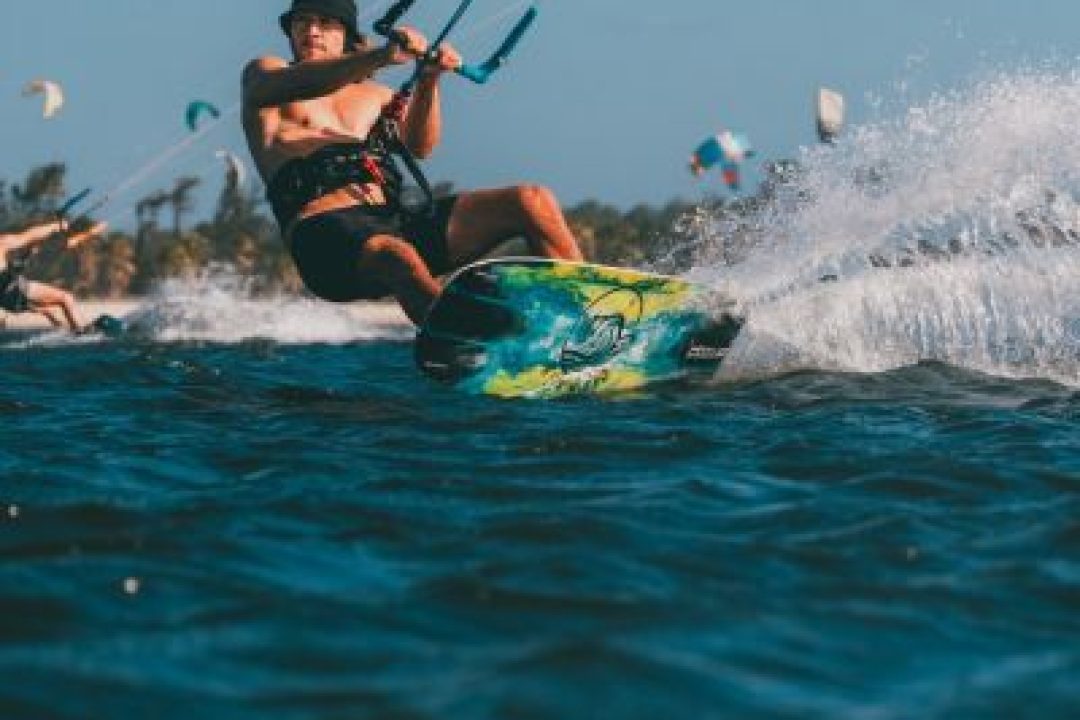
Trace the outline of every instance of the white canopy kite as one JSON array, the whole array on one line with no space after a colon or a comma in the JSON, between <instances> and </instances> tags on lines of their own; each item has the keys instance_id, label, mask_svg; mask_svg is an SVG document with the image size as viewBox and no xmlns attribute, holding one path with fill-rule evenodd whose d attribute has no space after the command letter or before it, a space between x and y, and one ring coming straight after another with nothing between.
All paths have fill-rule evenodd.
<instances>
[{"instance_id":1,"label":"white canopy kite","mask_svg":"<svg viewBox=\"0 0 1080 720\"><path fill-rule=\"evenodd\" d=\"M843 128L845 109L843 96L838 92L825 88L819 88L817 96L817 129L819 138L822 143L833 143Z\"/></svg>"},{"instance_id":2,"label":"white canopy kite","mask_svg":"<svg viewBox=\"0 0 1080 720\"><path fill-rule=\"evenodd\" d=\"M28 97L39 94L44 96L43 116L46 120L57 114L64 104L64 98L61 86L53 81L38 79L32 81L25 86L22 93L24 97Z\"/></svg>"},{"instance_id":3,"label":"white canopy kite","mask_svg":"<svg viewBox=\"0 0 1080 720\"><path fill-rule=\"evenodd\" d=\"M246 169L242 160L233 153L227 150L220 149L215 152L216 157L217 157L225 162L228 181L236 188L243 188L246 181Z\"/></svg>"}]
</instances>

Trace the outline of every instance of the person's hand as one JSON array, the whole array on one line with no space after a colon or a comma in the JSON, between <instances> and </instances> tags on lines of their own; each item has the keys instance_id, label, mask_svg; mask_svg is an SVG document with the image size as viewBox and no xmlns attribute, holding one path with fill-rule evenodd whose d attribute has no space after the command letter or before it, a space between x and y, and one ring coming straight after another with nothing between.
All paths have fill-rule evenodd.
<instances>
[{"instance_id":1,"label":"person's hand","mask_svg":"<svg viewBox=\"0 0 1080 720\"><path fill-rule=\"evenodd\" d=\"M69 250L74 249L91 238L103 235L108 227L108 223L104 221L98 221L87 229L73 234L68 237L66 241L66 248Z\"/></svg>"},{"instance_id":2,"label":"person's hand","mask_svg":"<svg viewBox=\"0 0 1080 720\"><path fill-rule=\"evenodd\" d=\"M424 56L428 48L428 42L424 35L412 27L402 26L394 29L393 35L385 48L388 64L397 65L405 64Z\"/></svg>"},{"instance_id":3,"label":"person's hand","mask_svg":"<svg viewBox=\"0 0 1080 720\"><path fill-rule=\"evenodd\" d=\"M462 57L455 48L448 44L443 44L439 49L435 56L430 62L426 63L422 71L422 77L426 80L435 80L444 73L456 71L463 63Z\"/></svg>"}]
</instances>

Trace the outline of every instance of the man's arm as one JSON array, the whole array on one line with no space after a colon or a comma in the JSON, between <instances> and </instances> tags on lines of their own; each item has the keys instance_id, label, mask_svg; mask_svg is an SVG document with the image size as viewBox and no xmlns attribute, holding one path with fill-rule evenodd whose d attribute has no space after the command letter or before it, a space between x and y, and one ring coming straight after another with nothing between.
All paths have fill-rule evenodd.
<instances>
[{"instance_id":1,"label":"man's arm","mask_svg":"<svg viewBox=\"0 0 1080 720\"><path fill-rule=\"evenodd\" d=\"M441 139L441 104L438 84L443 73L452 71L461 65L461 58L455 50L447 44L440 48L436 59L424 70L412 99L402 127L402 139L412 154L421 159L429 157Z\"/></svg>"},{"instance_id":2,"label":"man's arm","mask_svg":"<svg viewBox=\"0 0 1080 720\"><path fill-rule=\"evenodd\" d=\"M439 97L438 79L425 77L418 85L412 98L405 118L402 124L401 133L402 140L411 153L417 158L424 159L430 156L441 139L441 105Z\"/></svg>"},{"instance_id":3,"label":"man's arm","mask_svg":"<svg viewBox=\"0 0 1080 720\"><path fill-rule=\"evenodd\" d=\"M69 235L66 241L65 247L69 250L74 250L87 241L93 238L102 236L108 228L108 224L103 221L99 221L87 228Z\"/></svg>"},{"instance_id":4,"label":"man's arm","mask_svg":"<svg viewBox=\"0 0 1080 720\"><path fill-rule=\"evenodd\" d=\"M54 234L63 230L64 224L59 219L31 227L17 233L0 234L0 245L5 253L20 250L43 242Z\"/></svg>"},{"instance_id":5,"label":"man's arm","mask_svg":"<svg viewBox=\"0 0 1080 720\"><path fill-rule=\"evenodd\" d=\"M243 94L245 106L250 109L259 109L326 96L350 83L366 80L378 70L395 62L395 52L388 46L379 49L354 53L338 58L289 64L281 58L265 57L257 59L248 64L243 73Z\"/></svg>"}]
</instances>

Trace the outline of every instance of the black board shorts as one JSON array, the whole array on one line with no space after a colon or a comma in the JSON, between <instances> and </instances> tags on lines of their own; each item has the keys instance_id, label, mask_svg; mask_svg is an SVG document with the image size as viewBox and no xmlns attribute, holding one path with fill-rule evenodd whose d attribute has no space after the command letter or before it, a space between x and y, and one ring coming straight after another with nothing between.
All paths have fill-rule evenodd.
<instances>
[{"instance_id":1,"label":"black board shorts","mask_svg":"<svg viewBox=\"0 0 1080 720\"><path fill-rule=\"evenodd\" d=\"M377 235L388 235L402 238L414 245L433 275L441 275L451 271L447 235L448 223L457 196L437 199L432 214L405 214L385 206L360 205L319 214L300 220L292 231L290 253L307 288L318 297L334 302L345 302L386 297L392 292L379 278L361 271L360 262L363 249L368 239Z\"/></svg>"},{"instance_id":2,"label":"black board shorts","mask_svg":"<svg viewBox=\"0 0 1080 720\"><path fill-rule=\"evenodd\" d=\"M22 313L29 311L30 303L27 294L27 280L21 275L9 275L5 272L0 279L0 308L11 313Z\"/></svg>"}]
</instances>

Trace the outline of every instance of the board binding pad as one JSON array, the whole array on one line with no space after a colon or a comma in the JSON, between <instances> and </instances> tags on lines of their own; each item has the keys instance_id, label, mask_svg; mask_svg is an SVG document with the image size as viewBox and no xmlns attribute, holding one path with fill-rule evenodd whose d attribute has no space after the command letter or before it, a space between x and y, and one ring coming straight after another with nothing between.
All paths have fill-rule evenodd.
<instances>
[{"instance_id":1,"label":"board binding pad","mask_svg":"<svg viewBox=\"0 0 1080 720\"><path fill-rule=\"evenodd\" d=\"M534 258L505 258L478 262L458 271L449 281L418 332L415 349L417 366L433 378L469 393L508 397L546 397L626 391L693 377L711 377L722 364L743 323L731 299L702 286L674 277L587 263Z\"/></svg>"}]
</instances>

